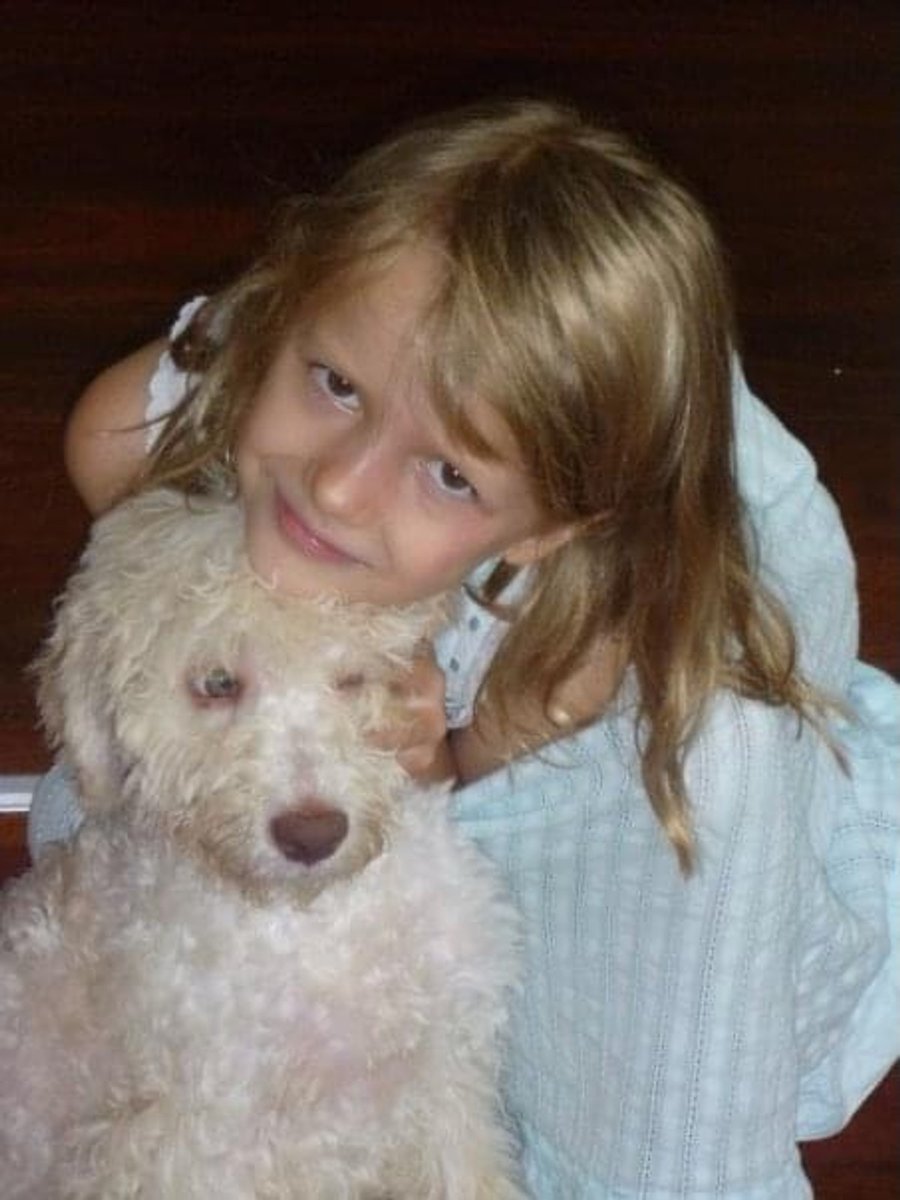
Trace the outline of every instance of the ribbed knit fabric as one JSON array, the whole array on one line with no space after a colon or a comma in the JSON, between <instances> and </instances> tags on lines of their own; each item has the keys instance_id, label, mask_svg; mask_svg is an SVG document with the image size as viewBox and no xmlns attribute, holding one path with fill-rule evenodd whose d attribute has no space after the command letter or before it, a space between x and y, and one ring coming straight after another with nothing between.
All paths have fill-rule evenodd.
<instances>
[{"instance_id":1,"label":"ribbed knit fabric","mask_svg":"<svg viewBox=\"0 0 900 1200\"><path fill-rule=\"evenodd\" d=\"M530 758L457 794L456 817L487 854L499 863L525 919L526 982L516 1007L508 1087L510 1113L521 1127L531 1188L536 1197L715 1197L782 1200L808 1195L794 1141L839 1130L899 1051L897 959L888 960L888 917L900 913L896 852L900 831L885 801L896 796L896 761L871 727L852 732L845 743L856 765L865 757L870 770L850 782L822 741L781 710L721 696L689 756L688 773L700 848L697 873L685 882L652 815L641 785L631 715L627 706L538 760ZM885 677L861 675L859 701L869 692L897 702Z\"/></svg>"}]
</instances>

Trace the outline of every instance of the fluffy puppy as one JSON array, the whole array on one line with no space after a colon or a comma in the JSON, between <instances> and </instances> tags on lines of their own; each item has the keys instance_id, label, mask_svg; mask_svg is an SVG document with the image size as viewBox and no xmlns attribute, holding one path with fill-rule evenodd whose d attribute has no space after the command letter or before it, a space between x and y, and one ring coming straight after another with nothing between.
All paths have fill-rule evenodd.
<instances>
[{"instance_id":1,"label":"fluffy puppy","mask_svg":"<svg viewBox=\"0 0 900 1200\"><path fill-rule=\"evenodd\" d=\"M448 822L446 789L419 789L368 736L390 704L389 680L441 618L433 601L391 611L286 597L263 586L244 561L239 506L155 491L102 518L58 608L55 627L38 665L40 706L46 727L76 777L86 820L73 844L49 850L2 898L0 957L0 1190L7 1200L193 1200L263 1198L270 1200L509 1200L520 1195L497 1089L508 991L515 981L515 920L488 865Z\"/></svg>"}]
</instances>

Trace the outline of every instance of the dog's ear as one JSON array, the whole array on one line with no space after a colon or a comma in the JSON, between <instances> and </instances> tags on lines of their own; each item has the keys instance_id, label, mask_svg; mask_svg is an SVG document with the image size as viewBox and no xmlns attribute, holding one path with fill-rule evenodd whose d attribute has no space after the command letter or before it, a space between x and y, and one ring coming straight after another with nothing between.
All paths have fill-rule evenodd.
<instances>
[{"instance_id":1,"label":"dog's ear","mask_svg":"<svg viewBox=\"0 0 900 1200\"><path fill-rule=\"evenodd\" d=\"M107 811L121 802L122 769L114 737L112 690L105 664L108 660L107 648L103 646L105 620L96 610L95 598L78 572L58 604L52 633L31 668L37 682L37 700L42 723L48 740L74 772L78 785L80 803L85 812Z\"/></svg>"}]
</instances>

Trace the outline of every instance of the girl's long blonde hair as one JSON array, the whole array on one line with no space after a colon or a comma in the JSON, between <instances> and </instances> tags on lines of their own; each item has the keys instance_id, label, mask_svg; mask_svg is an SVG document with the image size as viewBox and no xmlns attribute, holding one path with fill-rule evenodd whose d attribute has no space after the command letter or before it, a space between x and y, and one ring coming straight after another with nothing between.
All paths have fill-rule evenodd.
<instances>
[{"instance_id":1,"label":"girl's long blonde hair","mask_svg":"<svg viewBox=\"0 0 900 1200\"><path fill-rule=\"evenodd\" d=\"M539 692L544 706L603 636L621 638L638 685L643 777L651 802L685 869L691 864L694 841L683 775L684 755L710 695L723 686L751 698L815 714L818 700L796 672L794 636L783 609L761 583L751 557L735 482L731 394L734 336L730 289L717 240L698 202L630 142L553 103L498 103L448 114L407 130L361 158L328 192L294 202L260 262L205 307L173 349L178 363L196 374L196 385L162 431L145 480L203 491L234 486L232 452L240 423L286 329L303 301L352 286L399 248L424 238L439 248L444 264L442 284L428 314L424 339L435 402L453 433L482 451L465 403L474 392L505 418L532 477L537 500L552 522L578 523L581 533L534 567L530 590L492 665L479 699L509 723L515 698ZM484 586L483 602L498 604L511 572L502 563Z\"/></svg>"}]
</instances>

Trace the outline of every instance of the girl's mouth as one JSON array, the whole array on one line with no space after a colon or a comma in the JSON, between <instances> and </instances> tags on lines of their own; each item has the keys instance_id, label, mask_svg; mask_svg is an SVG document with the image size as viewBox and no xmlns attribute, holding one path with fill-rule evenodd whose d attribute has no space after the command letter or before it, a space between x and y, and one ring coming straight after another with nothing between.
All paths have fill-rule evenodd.
<instances>
[{"instance_id":1,"label":"girl's mouth","mask_svg":"<svg viewBox=\"0 0 900 1200\"><path fill-rule=\"evenodd\" d=\"M287 502L277 489L275 495L275 509L277 526L282 535L305 556L316 561L339 564L359 564L360 560L347 553L314 531Z\"/></svg>"}]
</instances>

